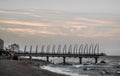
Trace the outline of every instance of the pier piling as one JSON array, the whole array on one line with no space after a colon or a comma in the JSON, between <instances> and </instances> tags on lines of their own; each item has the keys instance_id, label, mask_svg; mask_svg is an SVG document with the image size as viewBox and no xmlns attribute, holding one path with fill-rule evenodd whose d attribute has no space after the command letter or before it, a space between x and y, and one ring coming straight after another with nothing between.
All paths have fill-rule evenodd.
<instances>
[{"instance_id":1,"label":"pier piling","mask_svg":"<svg viewBox=\"0 0 120 76\"><path fill-rule=\"evenodd\" d=\"M66 62L66 57L63 57L63 64L67 63Z\"/></svg>"},{"instance_id":2,"label":"pier piling","mask_svg":"<svg viewBox=\"0 0 120 76\"><path fill-rule=\"evenodd\" d=\"M31 55L32 53L32 44L30 47L30 53L29 58L31 61L32 57Z\"/></svg>"},{"instance_id":3,"label":"pier piling","mask_svg":"<svg viewBox=\"0 0 120 76\"><path fill-rule=\"evenodd\" d=\"M94 57L95 59L95 64L98 63L98 57Z\"/></svg>"},{"instance_id":4,"label":"pier piling","mask_svg":"<svg viewBox=\"0 0 120 76\"><path fill-rule=\"evenodd\" d=\"M47 61L48 63L49 61L49 56L46 57Z\"/></svg>"},{"instance_id":5,"label":"pier piling","mask_svg":"<svg viewBox=\"0 0 120 76\"><path fill-rule=\"evenodd\" d=\"M82 57L79 57L79 63L82 64Z\"/></svg>"}]
</instances>

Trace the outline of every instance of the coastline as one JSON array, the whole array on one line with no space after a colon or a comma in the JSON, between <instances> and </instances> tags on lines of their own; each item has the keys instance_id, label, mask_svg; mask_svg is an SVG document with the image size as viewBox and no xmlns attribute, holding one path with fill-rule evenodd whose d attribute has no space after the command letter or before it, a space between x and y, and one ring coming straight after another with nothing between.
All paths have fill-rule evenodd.
<instances>
[{"instance_id":1,"label":"coastline","mask_svg":"<svg viewBox=\"0 0 120 76\"><path fill-rule=\"evenodd\" d=\"M47 70L41 69L40 66L44 65L48 64L47 63L43 61L29 60L17 60L19 61L13 60L0 60L0 76L67 76L65 75L64 75L56 73L51 72Z\"/></svg>"},{"instance_id":2,"label":"coastline","mask_svg":"<svg viewBox=\"0 0 120 76\"><path fill-rule=\"evenodd\" d=\"M4 59L0 59L0 76L104 76L102 75L107 76L119 76L120 74L120 69L117 67L120 67L120 65L115 63L119 63L118 62L114 63L116 61L111 61L111 57L105 57L104 59L103 57L103 61L105 58L106 63L90 64L76 64L68 65L58 64L54 64L54 65L49 62L43 61L45 60L31 59L31 60L26 58L22 58L18 60ZM115 57L115 58L112 57L113 60L115 60L119 61L118 58ZM108 60L110 61L107 61Z\"/></svg>"}]
</instances>

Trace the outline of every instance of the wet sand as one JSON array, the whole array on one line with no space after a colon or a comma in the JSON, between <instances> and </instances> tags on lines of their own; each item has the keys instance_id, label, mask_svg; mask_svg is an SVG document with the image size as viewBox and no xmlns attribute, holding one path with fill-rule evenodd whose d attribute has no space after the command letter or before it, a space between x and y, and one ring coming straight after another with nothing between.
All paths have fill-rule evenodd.
<instances>
[{"instance_id":1,"label":"wet sand","mask_svg":"<svg viewBox=\"0 0 120 76\"><path fill-rule=\"evenodd\" d=\"M37 61L23 60L19 61L18 59L18 61L12 60L0 60L0 76L64 76L66 75L56 74L58 73L53 73L49 71L41 69L40 70L40 65L45 65L46 63L41 61Z\"/></svg>"}]
</instances>

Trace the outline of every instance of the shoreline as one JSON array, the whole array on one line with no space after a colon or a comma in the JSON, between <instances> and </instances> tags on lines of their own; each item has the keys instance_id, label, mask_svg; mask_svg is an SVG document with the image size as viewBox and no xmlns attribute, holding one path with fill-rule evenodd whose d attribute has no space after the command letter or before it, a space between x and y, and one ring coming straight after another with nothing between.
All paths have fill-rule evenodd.
<instances>
[{"instance_id":1,"label":"shoreline","mask_svg":"<svg viewBox=\"0 0 120 76\"><path fill-rule=\"evenodd\" d=\"M0 76L67 76L62 74L52 72L47 70L42 69L39 67L47 64L47 62L40 60L25 60L27 59L21 60L16 60L18 61L14 60L9 60L4 59L0 60Z\"/></svg>"},{"instance_id":2,"label":"shoreline","mask_svg":"<svg viewBox=\"0 0 120 76\"><path fill-rule=\"evenodd\" d=\"M0 62L0 76L102 76L102 75L106 76L110 75L108 76L114 76L112 75L116 76L120 75L119 71L120 69L116 68L119 67L120 67L120 66L116 64L112 65L107 63L97 64L71 64L73 65L68 64L64 66L60 66L64 64L59 63L61 64L56 64L52 65L52 63L44 61L45 60L31 59L31 60L26 58L22 58L18 60L14 60L8 59L10 60L5 59L1 59ZM75 68L79 70L76 70L76 73L74 70L70 70L73 69ZM117 72L118 69L118 73Z\"/></svg>"}]
</instances>

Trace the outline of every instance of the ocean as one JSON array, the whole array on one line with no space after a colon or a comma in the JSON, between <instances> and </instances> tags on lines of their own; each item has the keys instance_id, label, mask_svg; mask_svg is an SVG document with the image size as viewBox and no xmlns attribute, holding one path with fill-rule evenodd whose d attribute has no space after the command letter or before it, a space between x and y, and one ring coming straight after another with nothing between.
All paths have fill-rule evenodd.
<instances>
[{"instance_id":1,"label":"ocean","mask_svg":"<svg viewBox=\"0 0 120 76\"><path fill-rule=\"evenodd\" d=\"M53 64L49 64L42 66L40 66L40 68L51 71L52 72L58 73L70 76L120 76L120 56L102 56L104 57L99 57L98 59L98 63L96 64L94 64L94 59L92 58L83 58L83 64L79 64L79 58L66 58L66 63L68 64L61 64L63 63L63 59L62 58L54 57L56 58L51 57L50 60L50 62ZM46 59L45 57L33 57L33 59L38 59L38 58L43 60L47 60Z\"/></svg>"}]
</instances>

